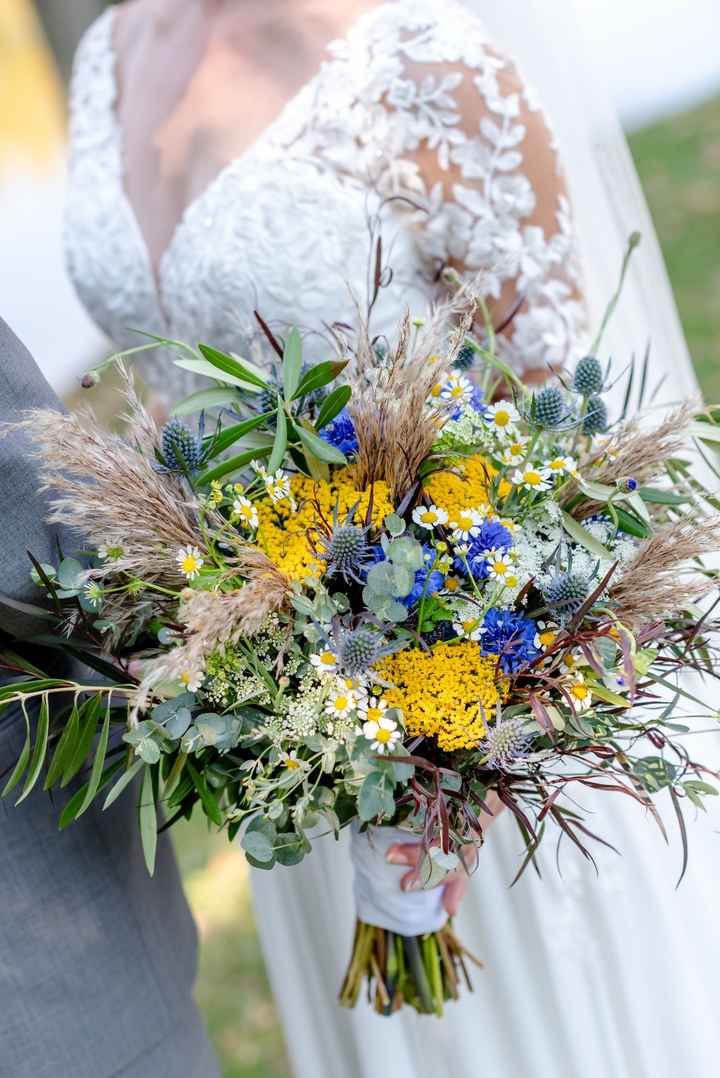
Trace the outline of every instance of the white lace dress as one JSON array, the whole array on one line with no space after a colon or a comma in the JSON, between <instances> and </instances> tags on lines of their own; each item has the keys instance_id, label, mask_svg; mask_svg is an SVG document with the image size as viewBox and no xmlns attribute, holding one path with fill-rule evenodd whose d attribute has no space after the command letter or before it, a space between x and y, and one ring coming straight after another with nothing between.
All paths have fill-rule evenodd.
<instances>
[{"instance_id":1,"label":"white lace dress","mask_svg":"<svg viewBox=\"0 0 720 1078\"><path fill-rule=\"evenodd\" d=\"M117 121L112 12L93 24L78 52L72 89L71 180L66 229L69 270L90 313L119 348L141 343L134 328L246 354L257 334L254 309L272 324L296 324L312 335L328 323L354 319L347 283L362 297L368 285L369 228L381 224L389 281L375 306L374 331L390 333L405 305L420 315L437 292L438 270L447 263L466 273L481 271L499 314L521 295L525 300L502 344L507 359L521 369L565 361L581 336L584 318L564 187L532 158L533 133L551 146L537 102L491 45L481 22L456 1L395 0L360 18L346 38L329 46L328 59L264 133L220 174L184 214L155 273L124 187L122 134ZM253 874L256 910L270 975L297 1078L408 1078L487 1075L496 1078L700 1078L720 1057L720 1045L707 971L720 969L720 947L701 871L677 893L673 890L671 861L651 824L614 806L603 828L626 855L621 859L602 851L599 881L581 858L564 849L560 880L550 844L545 848L543 880L529 872L509 891L523 846L510 817L499 820L482 851L481 866L457 924L461 936L487 966L475 976L476 992L448 1010L444 1023L406 1013L387 1022L362 1006L348 1014L334 1001L351 943L354 918L346 841L320 840L308 860L293 869ZM197 385L158 355L142 364L143 374L173 400ZM320 359L323 337L309 337Z\"/></svg>"}]
</instances>

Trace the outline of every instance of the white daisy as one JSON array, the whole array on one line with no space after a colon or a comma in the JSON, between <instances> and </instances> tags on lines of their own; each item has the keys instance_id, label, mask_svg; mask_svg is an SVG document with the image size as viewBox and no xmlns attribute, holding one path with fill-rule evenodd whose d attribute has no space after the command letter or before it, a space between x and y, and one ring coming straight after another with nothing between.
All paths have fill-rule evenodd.
<instances>
[{"instance_id":1,"label":"white daisy","mask_svg":"<svg viewBox=\"0 0 720 1078\"><path fill-rule=\"evenodd\" d=\"M510 401L504 400L486 406L485 415L487 422L499 432L509 434L514 431L514 426L519 422L520 418L518 411Z\"/></svg>"},{"instance_id":2,"label":"white daisy","mask_svg":"<svg viewBox=\"0 0 720 1078\"><path fill-rule=\"evenodd\" d=\"M582 674L577 673L573 681L566 685L566 689L570 696L576 710L581 711L587 710L592 705L592 700L590 688L587 685Z\"/></svg>"},{"instance_id":3,"label":"white daisy","mask_svg":"<svg viewBox=\"0 0 720 1078\"><path fill-rule=\"evenodd\" d=\"M267 493L273 502L278 502L290 497L290 478L282 469L278 469L273 475L266 474L263 478Z\"/></svg>"},{"instance_id":4,"label":"white daisy","mask_svg":"<svg viewBox=\"0 0 720 1078\"><path fill-rule=\"evenodd\" d=\"M476 509L469 508L462 510L455 514L454 519L449 521L449 525L452 530L452 537L454 541L467 540L477 535L481 529L483 518L482 514Z\"/></svg>"},{"instance_id":5,"label":"white daisy","mask_svg":"<svg viewBox=\"0 0 720 1078\"><path fill-rule=\"evenodd\" d=\"M445 524L448 520L448 513L443 509L434 505L429 506L421 505L413 509L412 517L413 521L421 527L431 530L437 526Z\"/></svg>"},{"instance_id":6,"label":"white daisy","mask_svg":"<svg viewBox=\"0 0 720 1078\"><path fill-rule=\"evenodd\" d=\"M528 438L515 434L510 442L504 448L502 458L503 463L508 465L517 464L524 458L526 447L528 442Z\"/></svg>"},{"instance_id":7,"label":"white daisy","mask_svg":"<svg viewBox=\"0 0 720 1078\"><path fill-rule=\"evenodd\" d=\"M335 673L337 666L337 656L331 651L326 649L324 651L310 655L309 660L312 666L321 673L328 674Z\"/></svg>"},{"instance_id":8,"label":"white daisy","mask_svg":"<svg viewBox=\"0 0 720 1078\"><path fill-rule=\"evenodd\" d=\"M101 545L98 550L97 555L100 560L108 560L113 561L118 560L123 557L123 548L120 546L113 546Z\"/></svg>"},{"instance_id":9,"label":"white daisy","mask_svg":"<svg viewBox=\"0 0 720 1078\"><path fill-rule=\"evenodd\" d=\"M240 496L233 501L232 507L234 516L245 527L252 530L257 529L259 522L258 514L256 506L246 496Z\"/></svg>"},{"instance_id":10,"label":"white daisy","mask_svg":"<svg viewBox=\"0 0 720 1078\"><path fill-rule=\"evenodd\" d=\"M306 770L306 763L297 757L297 752L294 750L288 753L286 752L281 752L280 757L280 763L289 771Z\"/></svg>"},{"instance_id":11,"label":"white daisy","mask_svg":"<svg viewBox=\"0 0 720 1078\"><path fill-rule=\"evenodd\" d=\"M331 694L326 704L325 710L328 715L337 718L345 718L350 712L354 710L357 704L356 698L353 692L339 688Z\"/></svg>"},{"instance_id":12,"label":"white daisy","mask_svg":"<svg viewBox=\"0 0 720 1078\"><path fill-rule=\"evenodd\" d=\"M490 576L507 584L508 578L512 576L513 570L513 561L502 551L491 551L487 556L487 561L488 571Z\"/></svg>"},{"instance_id":13,"label":"white daisy","mask_svg":"<svg viewBox=\"0 0 720 1078\"><path fill-rule=\"evenodd\" d=\"M180 675L179 679L185 690L191 693L197 692L200 688L204 679L204 672L200 669L182 671Z\"/></svg>"},{"instance_id":14,"label":"white daisy","mask_svg":"<svg viewBox=\"0 0 720 1078\"><path fill-rule=\"evenodd\" d=\"M358 712L363 722L379 722L383 717L388 708L387 700L378 695L372 695L361 701L358 705Z\"/></svg>"},{"instance_id":15,"label":"white daisy","mask_svg":"<svg viewBox=\"0 0 720 1078\"><path fill-rule=\"evenodd\" d=\"M201 552L197 547L189 545L180 549L175 557L181 572L189 580L196 579L199 574L204 562Z\"/></svg>"},{"instance_id":16,"label":"white daisy","mask_svg":"<svg viewBox=\"0 0 720 1078\"><path fill-rule=\"evenodd\" d=\"M472 399L473 393L473 386L469 379L460 374L452 373L442 387L440 395L443 400L454 402L459 405L468 403Z\"/></svg>"},{"instance_id":17,"label":"white daisy","mask_svg":"<svg viewBox=\"0 0 720 1078\"><path fill-rule=\"evenodd\" d=\"M550 473L545 467L529 464L521 469L517 469L512 476L512 482L517 486L521 486L530 491L545 491L551 488Z\"/></svg>"},{"instance_id":18,"label":"white daisy","mask_svg":"<svg viewBox=\"0 0 720 1078\"><path fill-rule=\"evenodd\" d=\"M453 621L453 628L457 636L467 640L476 641L480 640L482 635L482 625L481 620L477 617L471 616L462 620Z\"/></svg>"},{"instance_id":19,"label":"white daisy","mask_svg":"<svg viewBox=\"0 0 720 1078\"><path fill-rule=\"evenodd\" d=\"M550 474L561 474L565 473L573 476L577 476L577 463L575 459L569 456L563 456L561 455L546 461L544 466Z\"/></svg>"},{"instance_id":20,"label":"white daisy","mask_svg":"<svg viewBox=\"0 0 720 1078\"><path fill-rule=\"evenodd\" d=\"M381 754L387 751L392 751L402 736L396 721L383 716L379 718L366 721L363 726L363 734L366 739L372 742L371 749Z\"/></svg>"}]
</instances>

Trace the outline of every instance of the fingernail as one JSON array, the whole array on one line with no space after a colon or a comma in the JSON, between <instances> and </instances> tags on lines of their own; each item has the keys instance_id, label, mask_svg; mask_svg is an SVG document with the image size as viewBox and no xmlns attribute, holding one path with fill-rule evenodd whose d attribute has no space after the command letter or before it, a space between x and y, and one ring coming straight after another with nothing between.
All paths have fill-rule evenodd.
<instances>
[{"instance_id":1,"label":"fingernail","mask_svg":"<svg viewBox=\"0 0 720 1078\"><path fill-rule=\"evenodd\" d=\"M386 861L391 864L396 865L404 865L406 862L403 855L399 851L390 849L386 855Z\"/></svg>"}]
</instances>

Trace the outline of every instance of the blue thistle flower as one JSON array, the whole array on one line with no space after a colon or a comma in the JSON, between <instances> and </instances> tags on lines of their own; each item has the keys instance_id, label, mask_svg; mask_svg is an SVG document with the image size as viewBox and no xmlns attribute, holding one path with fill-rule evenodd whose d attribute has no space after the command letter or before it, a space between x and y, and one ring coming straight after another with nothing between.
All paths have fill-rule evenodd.
<instances>
[{"instance_id":1,"label":"blue thistle flower","mask_svg":"<svg viewBox=\"0 0 720 1078\"><path fill-rule=\"evenodd\" d=\"M477 536L472 537L467 544L467 553L464 557L456 556L454 560L454 566L457 572L463 574L467 572L466 561L473 576L476 580L485 579L489 574L487 555L492 550L508 551L514 544L509 530L497 521L485 521L482 526Z\"/></svg>"},{"instance_id":2,"label":"blue thistle flower","mask_svg":"<svg viewBox=\"0 0 720 1078\"><path fill-rule=\"evenodd\" d=\"M464 371L470 370L474 366L476 354L475 350L469 345L464 345L458 352L453 365L457 370Z\"/></svg>"},{"instance_id":3,"label":"blue thistle flower","mask_svg":"<svg viewBox=\"0 0 720 1078\"><path fill-rule=\"evenodd\" d=\"M201 436L194 434L179 418L172 418L161 430L161 442L162 462L167 471L185 474L192 473L198 470L203 462L203 448Z\"/></svg>"},{"instance_id":4,"label":"blue thistle flower","mask_svg":"<svg viewBox=\"0 0 720 1078\"><path fill-rule=\"evenodd\" d=\"M542 653L535 623L529 618L515 611L491 608L484 617L480 644L483 655L498 655L501 668L507 674L514 674L531 662Z\"/></svg>"},{"instance_id":5,"label":"blue thistle flower","mask_svg":"<svg viewBox=\"0 0 720 1078\"><path fill-rule=\"evenodd\" d=\"M321 438L348 456L358 452L358 443L354 423L345 407L336 417L319 432Z\"/></svg>"},{"instance_id":6,"label":"blue thistle flower","mask_svg":"<svg viewBox=\"0 0 720 1078\"><path fill-rule=\"evenodd\" d=\"M522 719L507 719L499 721L489 729L484 739L479 743L478 748L481 753L487 756L486 766L495 769L505 769L517 760L526 756L531 743L531 738Z\"/></svg>"}]
</instances>

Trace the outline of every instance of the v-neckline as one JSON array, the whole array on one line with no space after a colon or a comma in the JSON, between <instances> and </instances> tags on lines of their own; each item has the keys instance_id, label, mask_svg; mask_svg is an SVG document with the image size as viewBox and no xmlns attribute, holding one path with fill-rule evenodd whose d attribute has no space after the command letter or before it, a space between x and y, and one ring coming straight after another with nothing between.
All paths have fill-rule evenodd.
<instances>
[{"instance_id":1,"label":"v-neckline","mask_svg":"<svg viewBox=\"0 0 720 1078\"><path fill-rule=\"evenodd\" d=\"M119 194L133 229L147 269L155 300L162 314L163 280L166 266L175 249L190 215L198 211L227 177L263 145L282 125L289 115L307 95L319 78L329 60L330 51L336 44L347 42L364 23L385 8L396 6L400 0L385 0L354 18L342 36L330 39L323 48L324 57L317 69L283 105L273 118L247 146L220 168L216 175L186 204L170 233L169 238L156 263L153 259L136 211L127 191L127 170L124 150L125 134L119 118L119 97L118 56L115 45L115 23L117 9L110 7L106 13L109 22L107 38L108 42L109 70L112 93L109 109L109 117L118 149L118 178Z\"/></svg>"}]
</instances>

